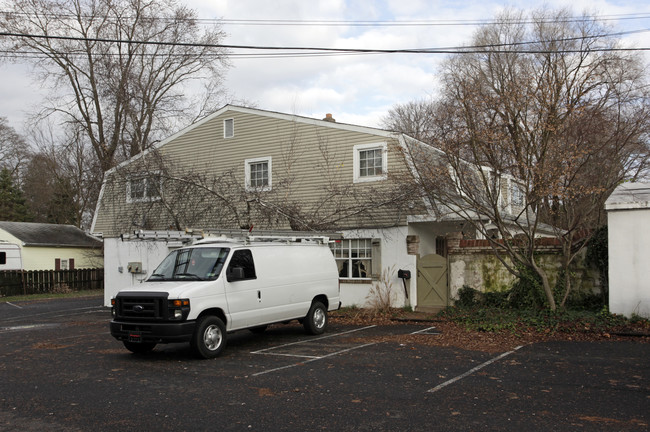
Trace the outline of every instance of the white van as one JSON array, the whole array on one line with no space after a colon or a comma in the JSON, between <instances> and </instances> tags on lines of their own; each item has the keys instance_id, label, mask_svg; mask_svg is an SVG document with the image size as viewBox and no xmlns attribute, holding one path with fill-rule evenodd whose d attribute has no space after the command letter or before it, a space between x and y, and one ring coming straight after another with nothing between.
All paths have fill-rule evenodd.
<instances>
[{"instance_id":1,"label":"white van","mask_svg":"<svg viewBox=\"0 0 650 432\"><path fill-rule=\"evenodd\" d=\"M0 271L5 270L22 270L22 260L20 247L16 244L10 243L4 241L0 241Z\"/></svg>"},{"instance_id":2,"label":"white van","mask_svg":"<svg viewBox=\"0 0 650 432\"><path fill-rule=\"evenodd\" d=\"M111 334L134 353L149 352L159 343L188 342L197 357L210 358L218 356L226 346L227 333L245 329L261 333L270 324L298 319L309 334L322 334L327 326L327 312L340 308L340 298L337 267L325 237L293 238L288 241L252 237L243 241L221 239L200 241L192 246L172 251L142 285L121 290L111 301L113 318L110 324Z\"/></svg>"}]
</instances>

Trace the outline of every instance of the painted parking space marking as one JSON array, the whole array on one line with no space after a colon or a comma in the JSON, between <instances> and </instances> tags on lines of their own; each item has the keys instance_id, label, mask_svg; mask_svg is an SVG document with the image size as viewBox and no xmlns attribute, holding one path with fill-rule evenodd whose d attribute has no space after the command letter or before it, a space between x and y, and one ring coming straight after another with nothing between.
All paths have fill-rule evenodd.
<instances>
[{"instance_id":1,"label":"painted parking space marking","mask_svg":"<svg viewBox=\"0 0 650 432\"><path fill-rule=\"evenodd\" d=\"M24 308L18 305L16 305L10 302L4 302L7 304L14 307L19 309L23 309Z\"/></svg>"},{"instance_id":2,"label":"painted parking space marking","mask_svg":"<svg viewBox=\"0 0 650 432\"><path fill-rule=\"evenodd\" d=\"M33 324L17 326L4 327L0 327L0 332L21 331L34 330L36 329L58 327L61 324L50 323L52 324Z\"/></svg>"},{"instance_id":3,"label":"painted parking space marking","mask_svg":"<svg viewBox=\"0 0 650 432\"><path fill-rule=\"evenodd\" d=\"M287 365L259 372L250 376L257 376L295 367L300 365L327 358L344 353L376 344L375 342L360 345L348 343L338 343L330 344L325 346L316 342L321 340L334 338L377 327L374 325L312 339L290 343L251 352L251 354L271 355L276 356L289 357L302 359L301 361ZM314 351L320 354L315 356Z\"/></svg>"},{"instance_id":4,"label":"painted parking space marking","mask_svg":"<svg viewBox=\"0 0 650 432\"><path fill-rule=\"evenodd\" d=\"M483 363L456 377L445 382L427 391L429 393L433 393L445 387L469 376L481 369L501 359L514 353L518 350L524 346L519 346L510 351L506 352Z\"/></svg>"},{"instance_id":5,"label":"painted parking space marking","mask_svg":"<svg viewBox=\"0 0 650 432\"><path fill-rule=\"evenodd\" d=\"M321 340L347 335L352 333L369 329L376 327L376 325L372 325L364 327L343 332L319 337L301 341L289 343L259 350L251 352L251 354L258 354L281 355L271 351L282 350L289 347L294 347L311 343Z\"/></svg>"},{"instance_id":6,"label":"painted parking space marking","mask_svg":"<svg viewBox=\"0 0 650 432\"><path fill-rule=\"evenodd\" d=\"M267 370L252 374L251 376L258 376L282 370L291 368L302 365L319 360L320 360L337 355L354 350L359 349L377 344L375 343L370 343L357 346L355 346L347 349L341 350L318 357L313 358L300 362L287 365L280 367Z\"/></svg>"},{"instance_id":7,"label":"painted parking space marking","mask_svg":"<svg viewBox=\"0 0 650 432\"><path fill-rule=\"evenodd\" d=\"M437 327L431 327L423 329L410 333L411 335L420 334L436 335L440 335L442 333L435 328Z\"/></svg>"}]
</instances>

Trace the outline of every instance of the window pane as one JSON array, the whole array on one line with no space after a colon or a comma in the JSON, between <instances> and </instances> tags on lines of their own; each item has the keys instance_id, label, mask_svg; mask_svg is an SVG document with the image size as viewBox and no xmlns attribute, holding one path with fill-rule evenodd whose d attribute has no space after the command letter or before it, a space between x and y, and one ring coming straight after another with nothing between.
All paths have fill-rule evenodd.
<instances>
[{"instance_id":1,"label":"window pane","mask_svg":"<svg viewBox=\"0 0 650 432\"><path fill-rule=\"evenodd\" d=\"M261 162L257 163L250 163L250 185L253 187L262 187L268 185L268 162Z\"/></svg>"},{"instance_id":2,"label":"window pane","mask_svg":"<svg viewBox=\"0 0 650 432\"><path fill-rule=\"evenodd\" d=\"M224 120L224 137L226 138L230 138L234 136L234 120L232 119L228 119Z\"/></svg>"},{"instance_id":3,"label":"window pane","mask_svg":"<svg viewBox=\"0 0 650 432\"><path fill-rule=\"evenodd\" d=\"M382 174L382 149L373 149L371 150L363 150L359 152L359 161L360 177L373 176L377 176Z\"/></svg>"},{"instance_id":4,"label":"window pane","mask_svg":"<svg viewBox=\"0 0 650 432\"><path fill-rule=\"evenodd\" d=\"M342 240L334 245L330 245L336 259L340 278L355 278L366 279L371 277L372 273L372 248L370 239L350 239L346 240Z\"/></svg>"},{"instance_id":5,"label":"window pane","mask_svg":"<svg viewBox=\"0 0 650 432\"><path fill-rule=\"evenodd\" d=\"M160 184L160 177L156 176L146 178L146 187L145 196L149 198L159 198L160 196L159 190Z\"/></svg>"},{"instance_id":6,"label":"window pane","mask_svg":"<svg viewBox=\"0 0 650 432\"><path fill-rule=\"evenodd\" d=\"M144 198L145 194L145 183L144 179L140 178L141 179L134 179L130 180L130 195L131 199L140 199Z\"/></svg>"}]
</instances>

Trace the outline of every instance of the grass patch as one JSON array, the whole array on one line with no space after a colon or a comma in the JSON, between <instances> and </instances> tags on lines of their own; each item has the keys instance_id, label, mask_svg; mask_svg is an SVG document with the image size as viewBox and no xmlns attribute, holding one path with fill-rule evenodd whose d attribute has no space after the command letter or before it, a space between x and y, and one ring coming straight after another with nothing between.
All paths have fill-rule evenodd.
<instances>
[{"instance_id":1,"label":"grass patch","mask_svg":"<svg viewBox=\"0 0 650 432\"><path fill-rule=\"evenodd\" d=\"M47 299L64 298L75 298L93 296L103 296L105 290L84 290L80 291L75 291L67 293L49 293L37 294L14 296L0 297L0 302L9 302L30 301Z\"/></svg>"}]
</instances>

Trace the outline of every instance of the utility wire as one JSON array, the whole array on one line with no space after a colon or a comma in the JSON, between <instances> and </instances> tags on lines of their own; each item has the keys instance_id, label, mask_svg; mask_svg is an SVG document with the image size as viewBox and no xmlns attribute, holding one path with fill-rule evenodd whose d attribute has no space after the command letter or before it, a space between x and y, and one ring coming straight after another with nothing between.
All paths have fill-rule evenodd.
<instances>
[{"instance_id":1,"label":"utility wire","mask_svg":"<svg viewBox=\"0 0 650 432\"><path fill-rule=\"evenodd\" d=\"M505 21L493 19L452 19L448 20L440 19L418 20L342 20L302 19L298 20L290 19L238 19L216 18L189 18L167 17L148 17L148 19L163 21L193 21L204 24L240 25L249 26L334 26L365 27L369 26L378 27L392 27L397 26L401 27L436 26L474 26L489 25L504 22L510 24L520 24L566 22L579 22L587 20L606 21L637 20L650 19L650 13L631 13L629 14L587 15L573 16L558 20L552 18L536 21L529 19L512 19ZM43 13L38 16L70 19L89 18L90 16L54 13ZM34 16L34 14L26 12L0 11L1 14L20 16ZM120 17L128 19L131 17Z\"/></svg>"},{"instance_id":2,"label":"utility wire","mask_svg":"<svg viewBox=\"0 0 650 432\"><path fill-rule=\"evenodd\" d=\"M444 48L389 49L355 48L300 47L292 46L271 46L249 45L217 44L210 44L191 42L180 42L146 41L66 36L28 34L4 32L0 32L0 36L33 39L60 40L122 44L165 46L174 46L190 48L204 48L270 51L296 51L298 56L307 51L310 55L317 53L346 54L350 53L361 54L470 54L493 53L505 54L512 53L542 54L561 53L600 52L625 51L650 51L650 47L612 47L581 49L569 49L549 50L537 49L495 50L497 48L565 41L585 39L595 39L610 36L618 36L626 34L650 31L650 29L644 29L626 32L621 32L609 35L600 35L562 39L551 41L523 42L476 46Z\"/></svg>"}]
</instances>

